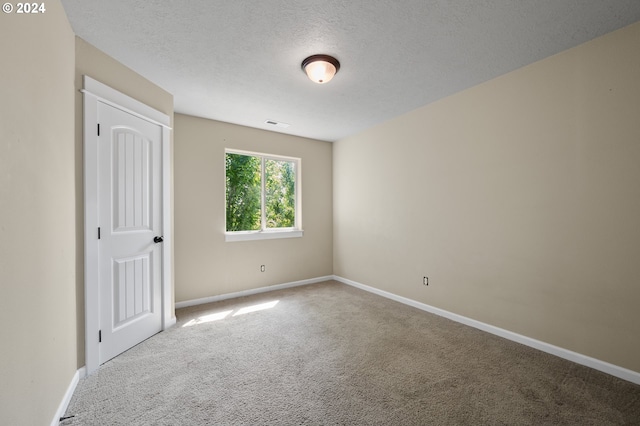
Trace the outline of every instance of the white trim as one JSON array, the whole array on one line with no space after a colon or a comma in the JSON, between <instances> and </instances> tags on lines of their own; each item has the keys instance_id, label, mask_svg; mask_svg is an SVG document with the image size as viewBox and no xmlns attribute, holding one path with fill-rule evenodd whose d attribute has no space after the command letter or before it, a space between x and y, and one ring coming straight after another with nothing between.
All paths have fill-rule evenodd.
<instances>
[{"instance_id":1,"label":"white trim","mask_svg":"<svg viewBox=\"0 0 640 426\"><path fill-rule=\"evenodd\" d=\"M556 346L494 326L438 308L407 298L344 278L334 275L333 279L340 282L381 296L446 318L536 349L594 369L628 381L640 385L640 373L618 366L578 353Z\"/></svg>"},{"instance_id":2,"label":"white trim","mask_svg":"<svg viewBox=\"0 0 640 426\"><path fill-rule=\"evenodd\" d=\"M264 231L247 231L225 232L225 242L235 242L240 241L261 240L274 239L291 238L298 238L303 236L304 232L303 230L284 230L282 231L270 230Z\"/></svg>"},{"instance_id":3,"label":"white trim","mask_svg":"<svg viewBox=\"0 0 640 426\"><path fill-rule=\"evenodd\" d=\"M97 203L98 185L98 154L97 143L95 143L96 133L95 129L97 125L98 98L86 92L83 95L83 148L84 157L83 164L84 186L84 286L85 328L85 365L89 374L99 367L99 350L96 337L100 326L99 312L89 312L87 306L99 306L99 291L97 287L97 279L99 267L99 249L97 237L98 219Z\"/></svg>"},{"instance_id":4,"label":"white trim","mask_svg":"<svg viewBox=\"0 0 640 426\"><path fill-rule=\"evenodd\" d=\"M63 417L66 411L80 379L85 377L86 369L83 367L75 372L59 406L51 422L51 426L58 426L60 422L60 418Z\"/></svg>"},{"instance_id":5,"label":"white trim","mask_svg":"<svg viewBox=\"0 0 640 426\"><path fill-rule=\"evenodd\" d=\"M267 159L279 161L291 161L296 162L302 159L298 158L300 157L295 157L283 155L273 154L261 152L253 151L242 150L229 148L225 148L225 153L235 154L248 156L263 157Z\"/></svg>"},{"instance_id":6,"label":"white trim","mask_svg":"<svg viewBox=\"0 0 640 426\"><path fill-rule=\"evenodd\" d=\"M279 290L294 287L312 284L332 280L334 276L326 276L275 285L246 290L238 292L230 293L214 296L178 302L175 305L176 309L205 304L230 299L242 297L256 294Z\"/></svg>"},{"instance_id":7,"label":"white trim","mask_svg":"<svg viewBox=\"0 0 640 426\"><path fill-rule=\"evenodd\" d=\"M173 238L171 202L171 179L172 165L171 154L172 150L171 145L171 141L170 128L163 126L162 129L162 186L163 190L162 219L163 234L164 241L162 245L162 257L163 261L162 272L162 280L163 284L162 289L162 330L166 330L176 324L176 319L172 300L173 278Z\"/></svg>"},{"instance_id":8,"label":"white trim","mask_svg":"<svg viewBox=\"0 0 640 426\"><path fill-rule=\"evenodd\" d=\"M86 75L83 75L83 88L80 92L90 94L94 97L107 104L121 110L138 117L170 129L170 117L162 112L155 109L131 97L120 92L115 91L110 87Z\"/></svg>"},{"instance_id":9,"label":"white trim","mask_svg":"<svg viewBox=\"0 0 640 426\"><path fill-rule=\"evenodd\" d=\"M175 324L176 320L171 300L173 284L172 279L172 268L173 248L171 222L171 156L170 117L165 114L142 103L85 75L83 79L83 136L84 158L83 166L84 182L84 207L85 287L85 365L87 375L92 374L99 366L99 346L97 337L100 326L100 309L87 309L86 306L95 307L99 306L99 290L98 281L99 267L98 263L99 249L97 236L98 220L98 178L97 174L98 166L97 136L96 131L98 120L97 116L99 103L104 103L162 127L162 162L163 232L164 241L162 248L163 263L162 274L162 285L161 327L165 330Z\"/></svg>"},{"instance_id":10,"label":"white trim","mask_svg":"<svg viewBox=\"0 0 640 426\"><path fill-rule=\"evenodd\" d=\"M173 316L170 318L165 320L165 321L163 324L163 330L165 330L174 326L177 322L177 318L174 316Z\"/></svg>"}]
</instances>

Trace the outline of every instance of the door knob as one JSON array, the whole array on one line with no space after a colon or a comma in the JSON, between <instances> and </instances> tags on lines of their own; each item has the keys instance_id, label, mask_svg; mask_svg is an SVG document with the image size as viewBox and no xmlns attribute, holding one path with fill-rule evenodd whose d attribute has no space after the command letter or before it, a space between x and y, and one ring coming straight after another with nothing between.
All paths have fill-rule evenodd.
<instances>
[{"instance_id":1,"label":"door knob","mask_svg":"<svg viewBox=\"0 0 640 426\"><path fill-rule=\"evenodd\" d=\"M156 238L155 236L153 240L154 242L155 243L159 243L163 242L163 237L161 236L156 236Z\"/></svg>"}]
</instances>

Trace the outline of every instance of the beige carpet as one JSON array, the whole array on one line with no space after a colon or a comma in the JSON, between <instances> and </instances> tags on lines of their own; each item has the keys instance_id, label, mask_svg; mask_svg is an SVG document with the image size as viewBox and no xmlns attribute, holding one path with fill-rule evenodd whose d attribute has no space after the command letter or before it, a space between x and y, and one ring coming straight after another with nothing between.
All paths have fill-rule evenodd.
<instances>
[{"instance_id":1,"label":"beige carpet","mask_svg":"<svg viewBox=\"0 0 640 426\"><path fill-rule=\"evenodd\" d=\"M63 425L581 425L640 424L640 386L363 291L335 282L327 282L179 310L177 326L144 342L102 366L98 372L80 382L67 411Z\"/></svg>"}]
</instances>

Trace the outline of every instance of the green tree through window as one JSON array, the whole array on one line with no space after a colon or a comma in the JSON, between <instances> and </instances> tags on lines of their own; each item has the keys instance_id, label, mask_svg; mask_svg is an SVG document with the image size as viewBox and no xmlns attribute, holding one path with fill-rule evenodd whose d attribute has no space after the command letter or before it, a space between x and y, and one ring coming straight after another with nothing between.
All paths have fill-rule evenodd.
<instances>
[{"instance_id":1,"label":"green tree through window","mask_svg":"<svg viewBox=\"0 0 640 426\"><path fill-rule=\"evenodd\" d=\"M296 160L291 160L227 152L226 157L226 232L241 231L255 231L271 229L296 228Z\"/></svg>"},{"instance_id":2,"label":"green tree through window","mask_svg":"<svg viewBox=\"0 0 640 426\"><path fill-rule=\"evenodd\" d=\"M226 231L240 231L259 230L261 222L261 161L259 157L226 153Z\"/></svg>"},{"instance_id":3,"label":"green tree through window","mask_svg":"<svg viewBox=\"0 0 640 426\"><path fill-rule=\"evenodd\" d=\"M295 177L294 164L291 162L267 159L265 162L265 192L266 224L267 228L286 228L295 226Z\"/></svg>"}]
</instances>

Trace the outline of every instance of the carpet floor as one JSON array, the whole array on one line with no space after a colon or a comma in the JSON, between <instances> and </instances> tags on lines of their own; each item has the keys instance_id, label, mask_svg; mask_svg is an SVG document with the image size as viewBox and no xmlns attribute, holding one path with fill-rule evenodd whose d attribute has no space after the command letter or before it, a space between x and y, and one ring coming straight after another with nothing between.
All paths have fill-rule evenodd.
<instances>
[{"instance_id":1,"label":"carpet floor","mask_svg":"<svg viewBox=\"0 0 640 426\"><path fill-rule=\"evenodd\" d=\"M101 366L97 372L79 382L65 416L74 416L60 423L65 426L90 425L640 425L640 386L438 316L332 281L176 310L178 325L156 335Z\"/></svg>"}]
</instances>

